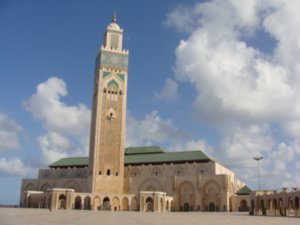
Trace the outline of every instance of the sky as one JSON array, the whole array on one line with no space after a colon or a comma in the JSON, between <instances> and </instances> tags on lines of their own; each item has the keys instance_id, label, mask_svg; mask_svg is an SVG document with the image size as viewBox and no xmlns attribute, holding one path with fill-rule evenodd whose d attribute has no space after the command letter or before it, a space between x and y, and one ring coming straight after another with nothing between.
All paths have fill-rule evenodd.
<instances>
[{"instance_id":1,"label":"sky","mask_svg":"<svg viewBox=\"0 0 300 225\"><path fill-rule=\"evenodd\" d=\"M129 50L129 64L127 110L126 147L133 146L158 145L172 151L201 150L223 165L234 171L237 177L253 189L258 189L257 163L252 157L261 155L260 168L262 189L274 189L300 187L300 41L300 13L300 0L247 0L242 3L238 0L189 1L169 0L140 1L136 0L120 1L115 0L109 1L100 0L78 1L0 0L0 179L1 183L0 204L19 204L21 178L37 178L38 168L46 168L51 163L62 157L88 155L88 149L94 65L96 55L102 43L103 34L112 17L113 11L117 12L117 22L124 30L123 47Z\"/></svg>"}]
</instances>

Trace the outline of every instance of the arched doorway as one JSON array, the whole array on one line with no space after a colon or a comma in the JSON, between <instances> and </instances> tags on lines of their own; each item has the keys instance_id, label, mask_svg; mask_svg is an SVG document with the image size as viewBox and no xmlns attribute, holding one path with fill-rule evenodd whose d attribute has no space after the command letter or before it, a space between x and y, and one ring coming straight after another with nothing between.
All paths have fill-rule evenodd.
<instances>
[{"instance_id":1,"label":"arched doorway","mask_svg":"<svg viewBox=\"0 0 300 225\"><path fill-rule=\"evenodd\" d=\"M204 194L206 195L204 201L205 211L219 211L220 207L220 196L219 196L221 188L219 184L216 181L212 180L211 180L204 184ZM212 203L214 204L211 204Z\"/></svg>"},{"instance_id":2,"label":"arched doorway","mask_svg":"<svg viewBox=\"0 0 300 225\"><path fill-rule=\"evenodd\" d=\"M127 211L130 209L128 209L129 207L129 203L128 198L124 197L122 200L122 209L123 211Z\"/></svg>"},{"instance_id":3,"label":"arched doorway","mask_svg":"<svg viewBox=\"0 0 300 225\"><path fill-rule=\"evenodd\" d=\"M75 199L74 209L81 209L81 197L79 196L78 195Z\"/></svg>"},{"instance_id":4,"label":"arched doorway","mask_svg":"<svg viewBox=\"0 0 300 225\"><path fill-rule=\"evenodd\" d=\"M254 200L251 200L251 206L250 215L254 215L255 205Z\"/></svg>"},{"instance_id":5,"label":"arched doorway","mask_svg":"<svg viewBox=\"0 0 300 225\"><path fill-rule=\"evenodd\" d=\"M262 215L266 215L266 211L264 203L264 201L265 200L261 199L261 207Z\"/></svg>"},{"instance_id":6,"label":"arched doorway","mask_svg":"<svg viewBox=\"0 0 300 225\"><path fill-rule=\"evenodd\" d=\"M153 212L153 199L150 197L149 196L146 200L146 212Z\"/></svg>"},{"instance_id":7,"label":"arched doorway","mask_svg":"<svg viewBox=\"0 0 300 225\"><path fill-rule=\"evenodd\" d=\"M183 207L183 211L190 211L190 207L189 203L185 202Z\"/></svg>"},{"instance_id":8,"label":"arched doorway","mask_svg":"<svg viewBox=\"0 0 300 225\"><path fill-rule=\"evenodd\" d=\"M114 197L112 203L112 207L113 211L119 211L120 207L120 203L118 198L116 197Z\"/></svg>"},{"instance_id":9,"label":"arched doorway","mask_svg":"<svg viewBox=\"0 0 300 225\"><path fill-rule=\"evenodd\" d=\"M107 197L105 197L103 201L102 208L102 210L111 210L110 199Z\"/></svg>"},{"instance_id":10,"label":"arched doorway","mask_svg":"<svg viewBox=\"0 0 300 225\"><path fill-rule=\"evenodd\" d=\"M275 216L277 213L278 206L277 205L277 200L275 199L273 199L272 208L273 206L273 212Z\"/></svg>"},{"instance_id":11,"label":"arched doorway","mask_svg":"<svg viewBox=\"0 0 300 225\"><path fill-rule=\"evenodd\" d=\"M212 201L209 205L208 211L211 212L212 212L216 211L216 207L214 203Z\"/></svg>"},{"instance_id":12,"label":"arched doorway","mask_svg":"<svg viewBox=\"0 0 300 225\"><path fill-rule=\"evenodd\" d=\"M59 209L66 209L66 196L62 194L59 196Z\"/></svg>"},{"instance_id":13,"label":"arched doorway","mask_svg":"<svg viewBox=\"0 0 300 225\"><path fill-rule=\"evenodd\" d=\"M295 210L299 210L299 198L296 196L294 199L294 206Z\"/></svg>"},{"instance_id":14,"label":"arched doorway","mask_svg":"<svg viewBox=\"0 0 300 225\"><path fill-rule=\"evenodd\" d=\"M279 212L281 216L285 216L285 211L283 205L283 201L280 197L279 202Z\"/></svg>"},{"instance_id":15,"label":"arched doorway","mask_svg":"<svg viewBox=\"0 0 300 225\"><path fill-rule=\"evenodd\" d=\"M247 202L244 198L242 201L241 199L239 210L240 212L244 212L249 211L249 206L248 208Z\"/></svg>"},{"instance_id":16,"label":"arched doorway","mask_svg":"<svg viewBox=\"0 0 300 225\"><path fill-rule=\"evenodd\" d=\"M131 211L138 211L138 202L136 198L133 198L131 201Z\"/></svg>"},{"instance_id":17,"label":"arched doorway","mask_svg":"<svg viewBox=\"0 0 300 225\"><path fill-rule=\"evenodd\" d=\"M189 182L185 182L181 184L179 188L179 202L180 210L183 211L193 211L194 201L195 193L195 189L193 185Z\"/></svg>"},{"instance_id":18,"label":"arched doorway","mask_svg":"<svg viewBox=\"0 0 300 225\"><path fill-rule=\"evenodd\" d=\"M84 200L84 209L86 210L90 210L91 208L91 198L88 196L86 196Z\"/></svg>"},{"instance_id":19,"label":"arched doorway","mask_svg":"<svg viewBox=\"0 0 300 225\"><path fill-rule=\"evenodd\" d=\"M95 197L93 203L93 209L96 210L100 210L101 208L101 199L99 197Z\"/></svg>"}]
</instances>

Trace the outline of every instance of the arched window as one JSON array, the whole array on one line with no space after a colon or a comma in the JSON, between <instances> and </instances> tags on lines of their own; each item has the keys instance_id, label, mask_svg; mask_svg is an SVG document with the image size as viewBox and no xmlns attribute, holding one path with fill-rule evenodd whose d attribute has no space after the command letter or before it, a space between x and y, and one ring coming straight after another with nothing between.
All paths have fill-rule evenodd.
<instances>
[{"instance_id":1,"label":"arched window","mask_svg":"<svg viewBox=\"0 0 300 225\"><path fill-rule=\"evenodd\" d=\"M110 176L111 172L110 169L108 169L106 175L109 176Z\"/></svg>"}]
</instances>

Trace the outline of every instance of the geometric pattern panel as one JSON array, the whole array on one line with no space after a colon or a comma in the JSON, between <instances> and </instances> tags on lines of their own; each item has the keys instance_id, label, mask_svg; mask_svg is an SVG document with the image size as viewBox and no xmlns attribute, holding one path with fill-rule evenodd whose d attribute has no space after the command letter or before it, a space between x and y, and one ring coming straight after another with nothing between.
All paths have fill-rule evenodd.
<instances>
[{"instance_id":1,"label":"geometric pattern panel","mask_svg":"<svg viewBox=\"0 0 300 225\"><path fill-rule=\"evenodd\" d=\"M101 53L101 60L100 64L104 66L116 68L126 68L127 70L128 64L128 56L127 54L123 54L106 51L102 50Z\"/></svg>"}]
</instances>

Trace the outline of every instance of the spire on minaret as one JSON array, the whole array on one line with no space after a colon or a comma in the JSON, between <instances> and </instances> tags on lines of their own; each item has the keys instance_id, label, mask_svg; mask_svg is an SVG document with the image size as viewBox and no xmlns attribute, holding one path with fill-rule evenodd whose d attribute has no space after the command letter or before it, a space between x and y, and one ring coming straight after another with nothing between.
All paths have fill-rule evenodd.
<instances>
[{"instance_id":1,"label":"spire on minaret","mask_svg":"<svg viewBox=\"0 0 300 225\"><path fill-rule=\"evenodd\" d=\"M114 9L113 17L112 18L112 22L115 23L117 22L116 15L116 11Z\"/></svg>"}]
</instances>

